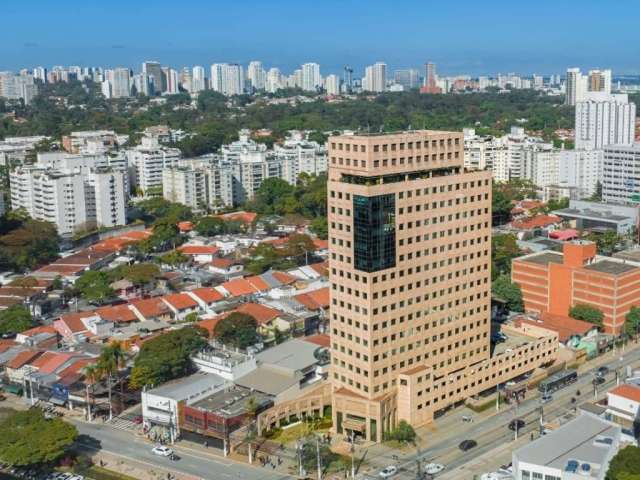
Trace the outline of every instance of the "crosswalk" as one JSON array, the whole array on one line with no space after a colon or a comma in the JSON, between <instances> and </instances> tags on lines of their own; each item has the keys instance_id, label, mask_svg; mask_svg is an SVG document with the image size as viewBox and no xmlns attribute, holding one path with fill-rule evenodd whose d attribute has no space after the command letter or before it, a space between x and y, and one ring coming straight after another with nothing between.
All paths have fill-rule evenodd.
<instances>
[{"instance_id":1,"label":"crosswalk","mask_svg":"<svg viewBox=\"0 0 640 480\"><path fill-rule=\"evenodd\" d=\"M129 414L125 414L125 415L113 417L108 423L111 427L121 430L126 431L132 431L136 430L140 428L140 424L136 424L133 420L134 416Z\"/></svg>"}]
</instances>

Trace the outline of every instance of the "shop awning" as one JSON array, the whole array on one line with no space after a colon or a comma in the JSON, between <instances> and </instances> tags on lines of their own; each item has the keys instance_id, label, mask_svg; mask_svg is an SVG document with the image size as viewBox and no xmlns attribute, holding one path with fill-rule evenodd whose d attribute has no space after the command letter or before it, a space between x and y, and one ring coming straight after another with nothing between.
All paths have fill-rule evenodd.
<instances>
[{"instance_id":1,"label":"shop awning","mask_svg":"<svg viewBox=\"0 0 640 480\"><path fill-rule=\"evenodd\" d=\"M349 419L345 419L342 423L343 428L349 430L361 432L365 432L366 424L365 420Z\"/></svg>"}]
</instances>

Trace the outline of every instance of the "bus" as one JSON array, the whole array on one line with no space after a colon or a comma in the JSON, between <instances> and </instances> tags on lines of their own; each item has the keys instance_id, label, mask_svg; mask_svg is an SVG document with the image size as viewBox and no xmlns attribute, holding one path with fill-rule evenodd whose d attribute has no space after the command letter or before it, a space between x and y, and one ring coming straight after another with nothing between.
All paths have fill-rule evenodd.
<instances>
[{"instance_id":1,"label":"bus","mask_svg":"<svg viewBox=\"0 0 640 480\"><path fill-rule=\"evenodd\" d=\"M538 389L540 393L545 394L551 393L561 389L571 384L576 382L578 377L577 370L573 369L558 372L547 378L538 385Z\"/></svg>"}]
</instances>

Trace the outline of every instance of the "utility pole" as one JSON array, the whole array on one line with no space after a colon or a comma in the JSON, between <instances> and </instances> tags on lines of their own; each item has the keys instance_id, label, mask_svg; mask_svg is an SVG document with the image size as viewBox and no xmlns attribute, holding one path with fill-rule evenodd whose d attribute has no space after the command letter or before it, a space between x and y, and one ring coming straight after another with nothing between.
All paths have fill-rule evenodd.
<instances>
[{"instance_id":1,"label":"utility pole","mask_svg":"<svg viewBox=\"0 0 640 480\"><path fill-rule=\"evenodd\" d=\"M499 412L500 406L500 384L498 384L496 388L496 412Z\"/></svg>"},{"instance_id":2,"label":"utility pole","mask_svg":"<svg viewBox=\"0 0 640 480\"><path fill-rule=\"evenodd\" d=\"M354 460L355 454L355 437L354 432L352 429L351 436L351 475L352 479L355 479L355 464Z\"/></svg>"},{"instance_id":3,"label":"utility pole","mask_svg":"<svg viewBox=\"0 0 640 480\"><path fill-rule=\"evenodd\" d=\"M318 480L322 480L322 468L320 452L319 438L317 436L316 439L317 459L317 478Z\"/></svg>"}]
</instances>

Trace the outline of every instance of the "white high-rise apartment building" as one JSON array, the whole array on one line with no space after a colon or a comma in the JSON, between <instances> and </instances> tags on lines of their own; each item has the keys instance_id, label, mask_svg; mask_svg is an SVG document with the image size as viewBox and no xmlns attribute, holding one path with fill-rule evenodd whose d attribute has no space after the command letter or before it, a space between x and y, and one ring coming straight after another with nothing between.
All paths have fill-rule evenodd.
<instances>
[{"instance_id":1,"label":"white high-rise apartment building","mask_svg":"<svg viewBox=\"0 0 640 480\"><path fill-rule=\"evenodd\" d=\"M210 70L210 88L215 91L222 93L223 85L224 71L226 64L220 63L216 63L211 65Z\"/></svg>"},{"instance_id":2,"label":"white high-rise apartment building","mask_svg":"<svg viewBox=\"0 0 640 480\"><path fill-rule=\"evenodd\" d=\"M202 66L194 66L192 71L191 88L191 93L196 93L205 90L206 87L205 70Z\"/></svg>"},{"instance_id":3,"label":"white high-rise apartment building","mask_svg":"<svg viewBox=\"0 0 640 480\"><path fill-rule=\"evenodd\" d=\"M170 94L175 94L179 93L179 84L180 86L179 74L177 70L169 68L164 69L166 81L166 88L165 93Z\"/></svg>"},{"instance_id":4,"label":"white high-rise apartment building","mask_svg":"<svg viewBox=\"0 0 640 480\"><path fill-rule=\"evenodd\" d=\"M576 105L577 102L581 101L587 90L587 78L583 76L579 68L569 68L566 74L565 91L566 95L565 100L565 104L570 105Z\"/></svg>"},{"instance_id":5,"label":"white high-rise apartment building","mask_svg":"<svg viewBox=\"0 0 640 480\"><path fill-rule=\"evenodd\" d=\"M278 90L284 87L285 81L279 69L277 68L271 68L268 72L266 80L266 84L265 86L268 93L274 93Z\"/></svg>"},{"instance_id":6,"label":"white high-rise apartment building","mask_svg":"<svg viewBox=\"0 0 640 480\"><path fill-rule=\"evenodd\" d=\"M48 82L47 81L47 69L44 67L41 66L34 68L33 73L34 78L41 81L44 83Z\"/></svg>"},{"instance_id":7,"label":"white high-rise apartment building","mask_svg":"<svg viewBox=\"0 0 640 480\"><path fill-rule=\"evenodd\" d=\"M328 95L340 95L340 77L335 74L329 74L325 79L325 89Z\"/></svg>"},{"instance_id":8,"label":"white high-rise apartment building","mask_svg":"<svg viewBox=\"0 0 640 480\"><path fill-rule=\"evenodd\" d=\"M637 143L632 145L609 145L604 148L603 159L603 169L602 198L604 202L620 204L633 204L637 205L640 200L640 144Z\"/></svg>"},{"instance_id":9,"label":"white high-rise apartment building","mask_svg":"<svg viewBox=\"0 0 640 480\"><path fill-rule=\"evenodd\" d=\"M171 167L163 169L162 174L163 196L166 200L188 206L193 210L197 212L204 210L207 204L207 194L205 174L205 170L185 167Z\"/></svg>"},{"instance_id":10,"label":"white high-rise apartment building","mask_svg":"<svg viewBox=\"0 0 640 480\"><path fill-rule=\"evenodd\" d=\"M317 90L317 88L322 86L322 80L320 72L320 65L316 63L306 63L302 65L302 89L306 91L313 91Z\"/></svg>"},{"instance_id":11,"label":"white high-rise apartment building","mask_svg":"<svg viewBox=\"0 0 640 480\"><path fill-rule=\"evenodd\" d=\"M266 73L260 61L250 61L247 72L247 77L251 84L251 87L255 90L264 90L266 82Z\"/></svg>"},{"instance_id":12,"label":"white high-rise apartment building","mask_svg":"<svg viewBox=\"0 0 640 480\"><path fill-rule=\"evenodd\" d=\"M179 149L164 147L159 144L157 138L143 137L140 145L126 151L127 159L133 170L133 184L137 187L141 189L144 194L153 194L158 193L162 186L162 171L166 168L177 166L181 153Z\"/></svg>"},{"instance_id":13,"label":"white high-rise apartment building","mask_svg":"<svg viewBox=\"0 0 640 480\"><path fill-rule=\"evenodd\" d=\"M603 181L603 150L560 150L559 155L559 162L558 183L576 188L578 198L585 198L593 195L596 191L597 183Z\"/></svg>"},{"instance_id":14,"label":"white high-rise apartment building","mask_svg":"<svg viewBox=\"0 0 640 480\"><path fill-rule=\"evenodd\" d=\"M109 81L112 83L111 90L111 94L113 98L124 98L129 97L131 93L131 89L130 70L127 68L115 68L111 74L112 79Z\"/></svg>"},{"instance_id":15,"label":"white high-rise apartment building","mask_svg":"<svg viewBox=\"0 0 640 480\"><path fill-rule=\"evenodd\" d=\"M418 69L402 69L394 71L394 83L401 85L406 89L412 89L420 87L420 77Z\"/></svg>"},{"instance_id":16,"label":"white high-rise apartment building","mask_svg":"<svg viewBox=\"0 0 640 480\"><path fill-rule=\"evenodd\" d=\"M386 64L382 62L378 62L373 65L365 68L365 76L362 85L363 90L377 93L386 91Z\"/></svg>"},{"instance_id":17,"label":"white high-rise apartment building","mask_svg":"<svg viewBox=\"0 0 640 480\"><path fill-rule=\"evenodd\" d=\"M12 209L25 209L32 218L48 221L56 225L59 235L71 236L78 230L100 227L110 227L126 224L126 204L125 173L121 171L93 169L56 169L38 165L18 167L10 173Z\"/></svg>"},{"instance_id":18,"label":"white high-rise apartment building","mask_svg":"<svg viewBox=\"0 0 640 480\"><path fill-rule=\"evenodd\" d=\"M211 88L216 91L228 96L244 94L244 71L242 66L237 64L230 64L222 63L220 64L213 64L211 67Z\"/></svg>"},{"instance_id":19,"label":"white high-rise apartment building","mask_svg":"<svg viewBox=\"0 0 640 480\"><path fill-rule=\"evenodd\" d=\"M575 148L588 150L599 149L611 144L628 145L633 143L635 135L635 125L636 107L634 103L629 103L627 94L608 94L604 92L590 92L585 94L582 100L576 103L575 124Z\"/></svg>"},{"instance_id":20,"label":"white high-rise apartment building","mask_svg":"<svg viewBox=\"0 0 640 480\"><path fill-rule=\"evenodd\" d=\"M282 145L275 145L273 150L268 150L265 144L252 141L249 130L241 130L239 134L239 140L223 146L220 154L208 155L197 158L180 160L175 167L166 167L163 172L163 194L166 199L186 204L193 208L202 210L204 205L215 210L223 206L236 206L252 198L264 180L268 178L280 178L291 184L295 184L300 174L319 175L327 170L327 162L325 146L306 139L304 132L291 131ZM200 188L201 178L204 178L204 190Z\"/></svg>"}]
</instances>

